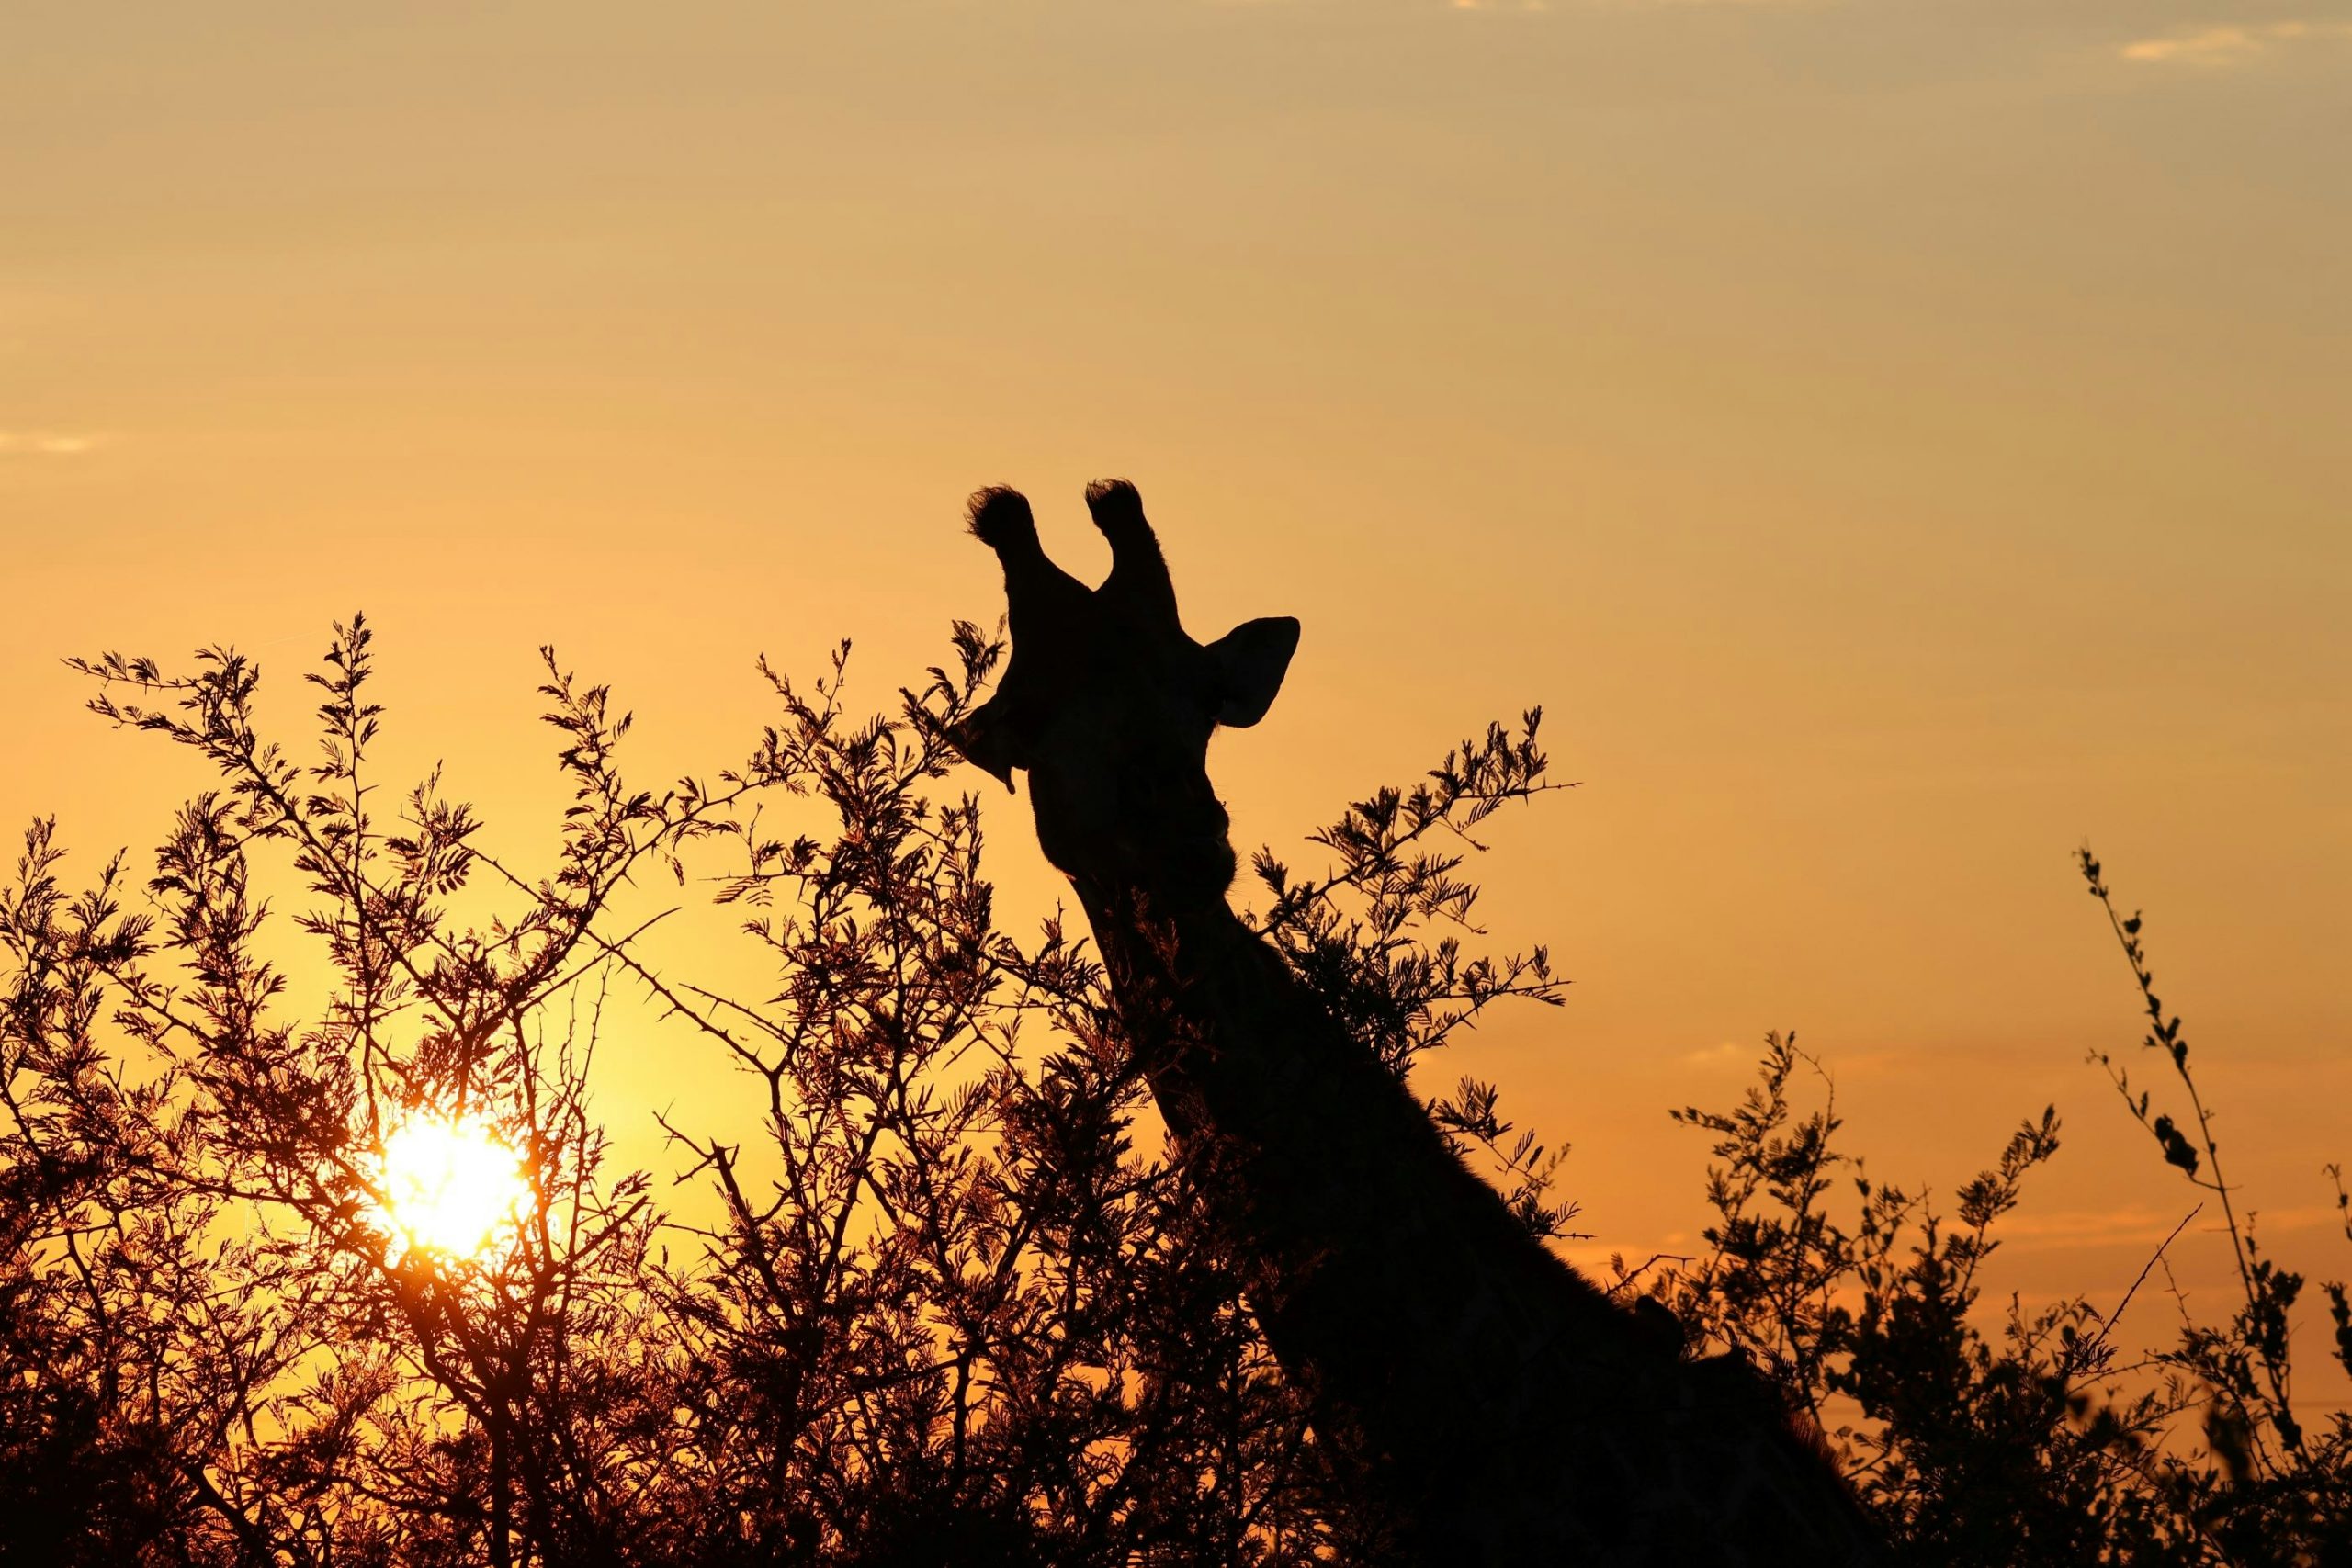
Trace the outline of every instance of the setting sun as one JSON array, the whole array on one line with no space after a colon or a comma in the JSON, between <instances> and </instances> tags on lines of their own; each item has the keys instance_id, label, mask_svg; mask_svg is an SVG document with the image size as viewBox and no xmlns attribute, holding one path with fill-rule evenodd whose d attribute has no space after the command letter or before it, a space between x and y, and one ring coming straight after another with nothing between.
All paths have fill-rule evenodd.
<instances>
[{"instance_id":1,"label":"setting sun","mask_svg":"<svg viewBox=\"0 0 2352 1568\"><path fill-rule=\"evenodd\" d=\"M391 1235L394 1258L420 1249L450 1258L469 1258L481 1252L520 1214L530 1190L518 1156L501 1141L492 1126L482 1118L419 1115L400 1125L386 1136L379 1177L383 1200L379 1216Z\"/></svg>"}]
</instances>

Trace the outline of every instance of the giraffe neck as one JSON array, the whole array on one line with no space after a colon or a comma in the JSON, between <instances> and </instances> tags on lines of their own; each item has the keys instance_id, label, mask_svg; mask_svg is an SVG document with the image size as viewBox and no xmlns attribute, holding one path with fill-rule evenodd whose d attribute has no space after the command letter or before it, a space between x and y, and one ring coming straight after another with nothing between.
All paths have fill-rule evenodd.
<instances>
[{"instance_id":1,"label":"giraffe neck","mask_svg":"<svg viewBox=\"0 0 2352 1568\"><path fill-rule=\"evenodd\" d=\"M1073 874L1121 1016L1178 1150L1239 1269L1253 1309L1286 1376L1306 1390L1319 1436L1358 1495L1386 1500L1403 1562L1863 1562L1873 1561L1868 1529L1833 1474L1788 1435L1782 1415L1733 1369L1708 1379L1548 1252L1453 1152L1404 1084L1338 1023L1276 952L1216 897L1170 895Z\"/></svg>"},{"instance_id":2,"label":"giraffe neck","mask_svg":"<svg viewBox=\"0 0 2352 1568\"><path fill-rule=\"evenodd\" d=\"M1359 1479L1430 1514L1431 1499L1411 1500L1472 1450L1470 1428L1507 1414L1531 1395L1526 1367L1564 1354L1592 1365L1580 1393L1600 1401L1616 1382L1623 1315L1543 1250L1488 1187L1458 1161L1410 1093L1293 975L1280 954L1217 898L1160 898L1132 887L1102 888L1076 878L1123 1019L1181 1156L1238 1258L1252 1305L1286 1374L1307 1389L1322 1435ZM1525 1496L1548 1498L1550 1488L1532 1483Z\"/></svg>"}]
</instances>

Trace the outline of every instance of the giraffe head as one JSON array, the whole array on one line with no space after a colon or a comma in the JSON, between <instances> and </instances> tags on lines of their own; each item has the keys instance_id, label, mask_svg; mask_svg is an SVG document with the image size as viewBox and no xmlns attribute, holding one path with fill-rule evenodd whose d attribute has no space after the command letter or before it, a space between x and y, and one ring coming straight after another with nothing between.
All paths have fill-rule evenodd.
<instances>
[{"instance_id":1,"label":"giraffe head","mask_svg":"<svg viewBox=\"0 0 2352 1568\"><path fill-rule=\"evenodd\" d=\"M1085 491L1090 513L1112 547L1113 568L1101 586L1091 590L1053 563L1042 549L1028 501L1007 487L982 490L969 502L970 530L995 551L1004 570L1012 653L996 694L960 726L955 738L967 760L1010 784L1015 768L1028 772L1041 846L1054 865L1081 881L1139 887L1161 897L1222 895L1234 872L1227 817L1205 774L1206 744L1216 726L1252 726L1271 706L1298 639L1299 623L1289 617L1253 619L1205 647L1184 633L1166 564L1135 488L1125 480L1103 480Z\"/></svg>"}]
</instances>

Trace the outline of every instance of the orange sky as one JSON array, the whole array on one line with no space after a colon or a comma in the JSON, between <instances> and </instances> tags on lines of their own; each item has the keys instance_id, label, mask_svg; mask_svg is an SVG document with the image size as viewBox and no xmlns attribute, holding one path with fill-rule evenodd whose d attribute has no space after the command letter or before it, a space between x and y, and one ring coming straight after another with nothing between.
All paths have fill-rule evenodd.
<instances>
[{"instance_id":1,"label":"orange sky","mask_svg":"<svg viewBox=\"0 0 2352 1568\"><path fill-rule=\"evenodd\" d=\"M2008 1282L2114 1297L2187 1206L2082 1054L2137 1041L2128 977L2067 859L2086 835L2150 924L2163 993L2186 1013L2233 1167L2288 1259L2342 1275L2320 1165L2352 1156L2352 1002L2346 1002L2352 588L2352 10L2042 0L1262 4L729 6L70 6L33 0L0 20L0 722L10 738L0 816L57 810L83 850L153 843L191 771L84 717L60 653L235 641L276 664L283 715L330 618L362 606L377 623L403 761L442 757L515 845L550 797L531 650L549 639L633 703L647 781L738 758L765 713L752 656L804 670L848 634L874 699L938 654L946 620L1000 607L989 558L956 531L960 497L992 479L1029 487L1068 565L1101 570L1076 491L1098 474L1134 476L1168 542L1196 632L1265 612L1301 615L1306 642L1273 716L1214 758L1243 842L1292 841L1348 795L1428 765L1459 732L1540 700L1569 795L1498 828L1486 915L1499 942L1547 940L1577 986L1566 1010L1508 1020L1461 1055L1577 1151L1568 1177L1602 1243L1644 1252L1690 1230L1702 1151L1663 1108L1734 1096L1762 1031L1792 1025L1838 1068L1854 1140L1883 1176L1951 1185L1993 1156L2013 1121L2054 1099L2071 1135L2012 1234ZM606 1112L639 1133L657 1094L718 1106L735 1086L684 1041L612 1056ZM1022 910L1050 897L1023 811L998 816L997 869Z\"/></svg>"}]
</instances>

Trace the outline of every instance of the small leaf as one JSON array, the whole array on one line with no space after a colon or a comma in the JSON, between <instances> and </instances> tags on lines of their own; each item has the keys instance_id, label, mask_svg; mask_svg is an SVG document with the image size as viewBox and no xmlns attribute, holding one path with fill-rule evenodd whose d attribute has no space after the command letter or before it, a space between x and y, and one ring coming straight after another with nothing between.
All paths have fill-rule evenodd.
<instances>
[{"instance_id":1,"label":"small leaf","mask_svg":"<svg viewBox=\"0 0 2352 1568\"><path fill-rule=\"evenodd\" d=\"M2193 1177L2197 1174L2199 1164L2199 1154L2168 1115L2159 1115L2153 1124L2153 1130L2163 1151L2165 1161Z\"/></svg>"}]
</instances>

